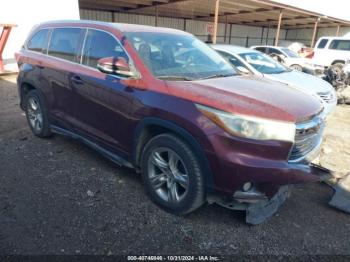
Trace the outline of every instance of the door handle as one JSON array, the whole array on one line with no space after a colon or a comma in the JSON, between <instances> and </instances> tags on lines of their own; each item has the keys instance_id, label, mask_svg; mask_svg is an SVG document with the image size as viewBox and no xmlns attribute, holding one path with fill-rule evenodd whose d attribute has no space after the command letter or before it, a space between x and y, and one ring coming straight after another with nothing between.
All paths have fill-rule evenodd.
<instances>
[{"instance_id":1,"label":"door handle","mask_svg":"<svg viewBox=\"0 0 350 262\"><path fill-rule=\"evenodd\" d=\"M74 83L80 85L81 85L85 82L81 79L81 77L77 75L73 76L69 79Z\"/></svg>"}]
</instances>

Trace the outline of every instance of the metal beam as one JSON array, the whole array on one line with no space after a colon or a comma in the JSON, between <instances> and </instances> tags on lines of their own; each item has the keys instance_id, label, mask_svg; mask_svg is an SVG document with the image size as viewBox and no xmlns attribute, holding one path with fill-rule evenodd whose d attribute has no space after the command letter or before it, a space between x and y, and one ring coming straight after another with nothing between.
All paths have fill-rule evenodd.
<instances>
[{"instance_id":1,"label":"metal beam","mask_svg":"<svg viewBox=\"0 0 350 262\"><path fill-rule=\"evenodd\" d=\"M278 21L278 25L275 38L275 46L278 46L279 39L280 33L281 24L283 15L283 11L281 9L280 12Z\"/></svg>"},{"instance_id":2,"label":"metal beam","mask_svg":"<svg viewBox=\"0 0 350 262\"><path fill-rule=\"evenodd\" d=\"M215 10L214 27L213 40L213 44L216 44L217 40L218 23L218 18L219 10L220 0L216 0L215 5Z\"/></svg>"},{"instance_id":3,"label":"metal beam","mask_svg":"<svg viewBox=\"0 0 350 262\"><path fill-rule=\"evenodd\" d=\"M336 35L338 38L340 31L340 27L342 26L338 25L337 28Z\"/></svg>"},{"instance_id":4,"label":"metal beam","mask_svg":"<svg viewBox=\"0 0 350 262\"><path fill-rule=\"evenodd\" d=\"M317 33L317 30L318 24L320 20L320 18L317 18L315 22L313 33L311 44L311 48L315 47L314 46L315 41Z\"/></svg>"}]
</instances>

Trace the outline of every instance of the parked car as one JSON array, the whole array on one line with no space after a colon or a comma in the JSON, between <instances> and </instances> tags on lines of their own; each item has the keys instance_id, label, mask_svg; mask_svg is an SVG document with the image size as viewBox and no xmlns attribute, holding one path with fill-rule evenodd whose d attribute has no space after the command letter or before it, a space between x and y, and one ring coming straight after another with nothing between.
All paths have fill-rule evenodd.
<instances>
[{"instance_id":1,"label":"parked car","mask_svg":"<svg viewBox=\"0 0 350 262\"><path fill-rule=\"evenodd\" d=\"M323 102L325 107L325 111L328 116L335 108L337 104L337 96L333 87L327 82L317 77L293 70L287 68L270 57L256 50L230 45L213 45L213 48L226 58L234 66L243 73L248 73L287 84L292 87L300 90L311 95L318 96Z\"/></svg>"},{"instance_id":2,"label":"parked car","mask_svg":"<svg viewBox=\"0 0 350 262\"><path fill-rule=\"evenodd\" d=\"M217 202L229 208L248 210L247 221L251 223L259 223L267 216L275 212L288 195L288 184L319 181L319 170L308 163L318 152L322 139L323 125L323 107L318 99L278 83L250 76L239 75L229 63L211 48L190 34L178 30L147 26L86 21L60 21L43 23L34 28L21 50L16 55L19 67L18 84L21 109L25 111L29 126L37 137L48 137L55 133L65 135L82 141L118 164L133 168L141 173L146 191L155 203L169 212L180 214L191 212L207 201Z\"/></svg>"},{"instance_id":3,"label":"parked car","mask_svg":"<svg viewBox=\"0 0 350 262\"><path fill-rule=\"evenodd\" d=\"M287 67L293 69L293 70L302 72L314 75L322 75L324 68L319 66L312 63L310 59L301 57L295 52L285 47L275 46L253 46L250 48L257 50L270 56Z\"/></svg>"},{"instance_id":4,"label":"parked car","mask_svg":"<svg viewBox=\"0 0 350 262\"><path fill-rule=\"evenodd\" d=\"M350 38L338 37L321 37L317 42L314 49L314 55L312 61L313 64L324 67L329 67L335 65L341 68L345 64L347 60L350 60Z\"/></svg>"}]
</instances>

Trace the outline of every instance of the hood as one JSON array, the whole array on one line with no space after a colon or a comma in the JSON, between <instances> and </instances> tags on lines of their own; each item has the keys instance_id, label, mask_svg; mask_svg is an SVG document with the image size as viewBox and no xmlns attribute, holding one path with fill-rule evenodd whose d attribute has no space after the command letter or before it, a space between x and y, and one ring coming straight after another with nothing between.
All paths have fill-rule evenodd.
<instances>
[{"instance_id":1,"label":"hood","mask_svg":"<svg viewBox=\"0 0 350 262\"><path fill-rule=\"evenodd\" d=\"M319 100L302 92L296 90L286 85L276 82L252 76L235 76L231 77L194 81L166 81L170 94L204 105L216 108L231 113L242 114L276 120L292 122L300 122L308 119L321 111L323 107Z\"/></svg>"},{"instance_id":2,"label":"hood","mask_svg":"<svg viewBox=\"0 0 350 262\"><path fill-rule=\"evenodd\" d=\"M276 74L265 74L264 76L269 79L281 82L289 85L293 87L301 90L310 94L316 94L320 92L325 93L323 92L328 92L333 91L333 87L327 82L318 77L314 76L304 73L296 71L289 71L284 73Z\"/></svg>"}]
</instances>

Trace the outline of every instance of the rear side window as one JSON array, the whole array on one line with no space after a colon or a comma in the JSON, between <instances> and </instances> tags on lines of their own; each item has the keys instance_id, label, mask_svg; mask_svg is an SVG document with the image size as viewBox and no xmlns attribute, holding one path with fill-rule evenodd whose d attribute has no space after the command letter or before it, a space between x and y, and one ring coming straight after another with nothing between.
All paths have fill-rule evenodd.
<instances>
[{"instance_id":1,"label":"rear side window","mask_svg":"<svg viewBox=\"0 0 350 262\"><path fill-rule=\"evenodd\" d=\"M328 42L328 39L322 39L319 43L317 47L319 49L324 49Z\"/></svg>"},{"instance_id":2,"label":"rear side window","mask_svg":"<svg viewBox=\"0 0 350 262\"><path fill-rule=\"evenodd\" d=\"M124 57L128 62L128 57L119 42L111 35L105 32L93 29L89 29L87 35L84 46L83 53L83 57L82 64L92 67L97 68L97 63L99 59L109 57Z\"/></svg>"},{"instance_id":3,"label":"rear side window","mask_svg":"<svg viewBox=\"0 0 350 262\"><path fill-rule=\"evenodd\" d=\"M267 48L265 47L256 47L258 48L254 48L257 50L264 53L267 53Z\"/></svg>"},{"instance_id":4,"label":"rear side window","mask_svg":"<svg viewBox=\"0 0 350 262\"><path fill-rule=\"evenodd\" d=\"M329 49L340 50L350 51L350 40L333 40L330 45L329 48Z\"/></svg>"},{"instance_id":5,"label":"rear side window","mask_svg":"<svg viewBox=\"0 0 350 262\"><path fill-rule=\"evenodd\" d=\"M49 51L48 50L49 55L70 61L77 62L77 58L79 50L81 36L82 34L82 29L72 28L60 28L53 30L50 42Z\"/></svg>"},{"instance_id":6,"label":"rear side window","mask_svg":"<svg viewBox=\"0 0 350 262\"><path fill-rule=\"evenodd\" d=\"M27 42L27 49L32 51L39 52L43 52L43 50L45 50L47 46L47 38L49 30L47 29L43 29L34 34L32 38Z\"/></svg>"}]
</instances>

